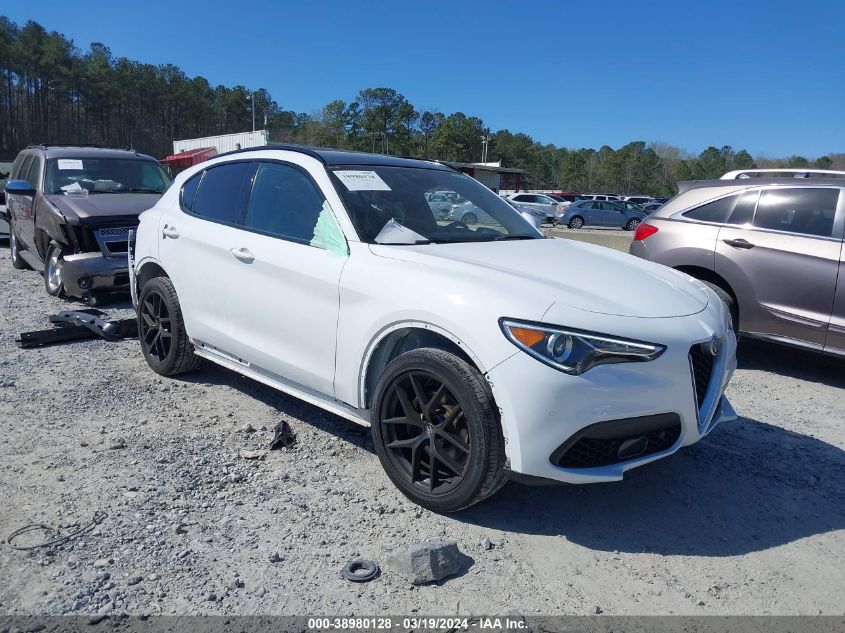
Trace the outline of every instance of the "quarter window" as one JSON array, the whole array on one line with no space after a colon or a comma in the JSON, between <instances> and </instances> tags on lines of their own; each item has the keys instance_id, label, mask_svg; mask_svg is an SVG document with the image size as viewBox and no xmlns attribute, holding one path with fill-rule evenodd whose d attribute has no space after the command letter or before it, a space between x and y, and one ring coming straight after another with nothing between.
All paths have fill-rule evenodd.
<instances>
[{"instance_id":1,"label":"quarter window","mask_svg":"<svg viewBox=\"0 0 845 633\"><path fill-rule=\"evenodd\" d=\"M235 224L240 220L247 178L253 166L251 162L237 162L214 167L207 170L195 197L192 211L201 217L220 222Z\"/></svg>"},{"instance_id":2,"label":"quarter window","mask_svg":"<svg viewBox=\"0 0 845 633\"><path fill-rule=\"evenodd\" d=\"M258 168L246 215L246 227L265 233L303 243L311 244L317 237L318 222L335 221L324 197L307 175L294 167L273 163L261 163Z\"/></svg>"},{"instance_id":3,"label":"quarter window","mask_svg":"<svg viewBox=\"0 0 845 633\"><path fill-rule=\"evenodd\" d=\"M684 216L691 219L706 222L721 223L725 222L739 196L734 195L719 199L705 204L685 213Z\"/></svg>"},{"instance_id":4,"label":"quarter window","mask_svg":"<svg viewBox=\"0 0 845 633\"><path fill-rule=\"evenodd\" d=\"M815 236L831 237L839 193L838 189L806 188L782 189L778 188L762 191L754 220L754 227Z\"/></svg>"}]
</instances>

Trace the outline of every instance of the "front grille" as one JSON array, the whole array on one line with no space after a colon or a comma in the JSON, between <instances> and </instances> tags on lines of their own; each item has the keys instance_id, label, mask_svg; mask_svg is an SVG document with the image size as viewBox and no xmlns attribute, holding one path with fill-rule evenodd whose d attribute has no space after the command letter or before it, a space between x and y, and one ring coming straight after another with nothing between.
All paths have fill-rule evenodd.
<instances>
[{"instance_id":1,"label":"front grille","mask_svg":"<svg viewBox=\"0 0 845 633\"><path fill-rule=\"evenodd\" d=\"M667 450L677 441L681 433L681 425L679 417L675 414L661 414L657 415L598 423L581 430L561 445L552 455L550 460L553 464L565 468L586 468L608 466ZM620 448L634 445L640 447L634 455L620 457Z\"/></svg>"},{"instance_id":2,"label":"front grille","mask_svg":"<svg viewBox=\"0 0 845 633\"><path fill-rule=\"evenodd\" d=\"M132 227L115 227L113 228L104 228L98 229L99 234L104 238L119 237L124 238L128 238L128 234Z\"/></svg>"},{"instance_id":3,"label":"front grille","mask_svg":"<svg viewBox=\"0 0 845 633\"><path fill-rule=\"evenodd\" d=\"M119 255L122 256L126 255L128 251L128 241L129 233L135 227L109 227L97 229L95 233L97 241L104 255L109 256Z\"/></svg>"},{"instance_id":4,"label":"front grille","mask_svg":"<svg viewBox=\"0 0 845 633\"><path fill-rule=\"evenodd\" d=\"M689 355L696 396L697 407L699 408L703 405L705 397L708 391L712 375L715 357L698 344L691 346Z\"/></svg>"}]
</instances>

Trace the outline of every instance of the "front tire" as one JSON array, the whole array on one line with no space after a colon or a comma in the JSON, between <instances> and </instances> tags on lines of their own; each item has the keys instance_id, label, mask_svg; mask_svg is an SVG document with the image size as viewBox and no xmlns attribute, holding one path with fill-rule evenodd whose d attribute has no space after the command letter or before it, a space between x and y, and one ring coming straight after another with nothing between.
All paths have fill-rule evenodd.
<instances>
[{"instance_id":1,"label":"front tire","mask_svg":"<svg viewBox=\"0 0 845 633\"><path fill-rule=\"evenodd\" d=\"M138 301L138 334L143 354L151 369L162 376L176 375L196 370L199 366L201 359L195 355L185 329L181 308L175 289L170 279L166 277L156 277L147 282L142 288Z\"/></svg>"},{"instance_id":2,"label":"front tire","mask_svg":"<svg viewBox=\"0 0 845 633\"><path fill-rule=\"evenodd\" d=\"M45 259L43 276L46 292L50 295L56 297L60 297L64 295L64 287L62 270L63 260L61 247L55 242L51 242L48 248Z\"/></svg>"},{"instance_id":3,"label":"front tire","mask_svg":"<svg viewBox=\"0 0 845 633\"><path fill-rule=\"evenodd\" d=\"M584 225L584 219L579 216L574 216L569 222L569 228L574 229L581 229Z\"/></svg>"},{"instance_id":4,"label":"front tire","mask_svg":"<svg viewBox=\"0 0 845 633\"><path fill-rule=\"evenodd\" d=\"M625 226L625 229L629 231L634 231L640 223L640 220L639 220L635 218L631 218L633 219L629 219Z\"/></svg>"},{"instance_id":5,"label":"front tire","mask_svg":"<svg viewBox=\"0 0 845 633\"><path fill-rule=\"evenodd\" d=\"M470 212L463 215L462 222L466 225L470 226L471 225L475 225L478 221L477 217L474 213Z\"/></svg>"},{"instance_id":6,"label":"front tire","mask_svg":"<svg viewBox=\"0 0 845 633\"><path fill-rule=\"evenodd\" d=\"M438 349L423 348L404 353L389 363L377 384L371 410L372 432L376 452L388 476L401 492L415 503L436 512L448 513L464 509L494 494L505 482L504 465L505 461L504 440L496 413L496 407L488 385L476 369L455 355Z\"/></svg>"},{"instance_id":7,"label":"front tire","mask_svg":"<svg viewBox=\"0 0 845 633\"><path fill-rule=\"evenodd\" d=\"M726 290L712 282L701 280L701 282L711 288L720 299L724 302L728 309L731 316L732 326L735 334L739 339L739 313L738 306L732 295L726 291Z\"/></svg>"}]
</instances>

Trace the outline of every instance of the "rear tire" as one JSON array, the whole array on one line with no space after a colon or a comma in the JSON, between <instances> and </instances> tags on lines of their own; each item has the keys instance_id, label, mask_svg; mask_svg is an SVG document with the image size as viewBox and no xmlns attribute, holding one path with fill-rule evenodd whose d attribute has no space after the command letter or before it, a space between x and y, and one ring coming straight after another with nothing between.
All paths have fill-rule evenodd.
<instances>
[{"instance_id":1,"label":"rear tire","mask_svg":"<svg viewBox=\"0 0 845 633\"><path fill-rule=\"evenodd\" d=\"M703 283L713 290L726 305L728 308L731 318L733 329L738 339L739 337L739 317L738 306L732 295L721 287L711 282L702 280Z\"/></svg>"},{"instance_id":2,"label":"rear tire","mask_svg":"<svg viewBox=\"0 0 845 633\"><path fill-rule=\"evenodd\" d=\"M576 216L571 218L569 222L569 228L574 229L581 229L584 225L584 220L580 216Z\"/></svg>"},{"instance_id":3,"label":"rear tire","mask_svg":"<svg viewBox=\"0 0 845 633\"><path fill-rule=\"evenodd\" d=\"M9 242L11 259L13 268L21 270L29 268L29 266L20 254L20 248L18 240L16 236L14 224L10 220L9 225Z\"/></svg>"},{"instance_id":4,"label":"rear tire","mask_svg":"<svg viewBox=\"0 0 845 633\"><path fill-rule=\"evenodd\" d=\"M640 223L640 220L635 218L631 218L633 219L629 219L624 228L628 231L634 231Z\"/></svg>"},{"instance_id":5,"label":"rear tire","mask_svg":"<svg viewBox=\"0 0 845 633\"><path fill-rule=\"evenodd\" d=\"M388 364L376 387L371 410L372 434L377 454L389 478L403 494L415 503L436 512L446 513L459 511L486 499L505 484L505 460L504 441L491 391L481 374L465 361L443 350L423 348L403 353Z\"/></svg>"},{"instance_id":6,"label":"rear tire","mask_svg":"<svg viewBox=\"0 0 845 633\"><path fill-rule=\"evenodd\" d=\"M147 282L141 291L138 301L138 334L143 354L151 369L162 376L170 376L194 371L199 367L201 360L195 353L186 332L180 304L174 286L168 277L156 277Z\"/></svg>"},{"instance_id":7,"label":"rear tire","mask_svg":"<svg viewBox=\"0 0 845 633\"><path fill-rule=\"evenodd\" d=\"M462 218L462 222L466 225L470 226L471 225L475 225L478 221L477 217L474 213L470 212L465 214Z\"/></svg>"}]
</instances>

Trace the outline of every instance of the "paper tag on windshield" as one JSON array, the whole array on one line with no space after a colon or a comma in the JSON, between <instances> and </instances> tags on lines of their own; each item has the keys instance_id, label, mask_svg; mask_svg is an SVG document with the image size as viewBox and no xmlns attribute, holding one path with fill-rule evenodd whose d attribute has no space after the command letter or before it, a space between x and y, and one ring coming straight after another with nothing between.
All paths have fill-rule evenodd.
<instances>
[{"instance_id":1,"label":"paper tag on windshield","mask_svg":"<svg viewBox=\"0 0 845 633\"><path fill-rule=\"evenodd\" d=\"M83 170L83 161L79 159L58 159L58 170Z\"/></svg>"},{"instance_id":2,"label":"paper tag on windshield","mask_svg":"<svg viewBox=\"0 0 845 633\"><path fill-rule=\"evenodd\" d=\"M350 191L392 191L389 187L375 171L344 170L334 171L335 175L339 178Z\"/></svg>"}]
</instances>

